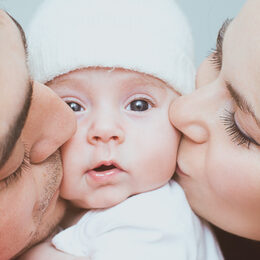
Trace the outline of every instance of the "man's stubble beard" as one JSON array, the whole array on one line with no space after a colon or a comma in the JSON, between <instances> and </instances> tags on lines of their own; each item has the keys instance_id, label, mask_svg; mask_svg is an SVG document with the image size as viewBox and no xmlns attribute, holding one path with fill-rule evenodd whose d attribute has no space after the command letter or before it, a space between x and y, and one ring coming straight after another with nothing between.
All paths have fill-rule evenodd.
<instances>
[{"instance_id":1,"label":"man's stubble beard","mask_svg":"<svg viewBox=\"0 0 260 260\"><path fill-rule=\"evenodd\" d=\"M24 252L47 238L54 233L58 225L61 221L64 216L66 208L66 201L59 197L57 201L55 202L52 201L53 196L57 190L60 185L62 176L62 166L60 154L60 151L57 151L47 159L43 163L41 166L44 167L43 173L41 173L46 175L46 182L44 187L44 191L38 203L33 212L33 221L35 225L35 231L31 235L30 241L24 249L16 255L16 257ZM54 214L48 214L50 203L56 203L54 212L51 212Z\"/></svg>"}]
</instances>

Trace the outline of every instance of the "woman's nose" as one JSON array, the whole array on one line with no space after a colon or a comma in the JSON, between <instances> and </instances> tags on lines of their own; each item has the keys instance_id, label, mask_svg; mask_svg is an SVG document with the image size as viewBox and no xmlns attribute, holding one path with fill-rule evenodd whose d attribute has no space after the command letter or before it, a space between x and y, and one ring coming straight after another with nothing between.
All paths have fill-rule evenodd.
<instances>
[{"instance_id":1,"label":"woman's nose","mask_svg":"<svg viewBox=\"0 0 260 260\"><path fill-rule=\"evenodd\" d=\"M118 122L120 120L116 120L113 115L109 115L103 111L98 112L100 113L96 113L93 117L93 121L91 123L87 133L87 140L90 144L95 145L101 143L105 143L114 142L118 144L120 144L124 141L125 137L124 132L121 126Z\"/></svg>"},{"instance_id":2,"label":"woman's nose","mask_svg":"<svg viewBox=\"0 0 260 260\"><path fill-rule=\"evenodd\" d=\"M174 126L186 136L194 142L199 143L203 143L208 141L209 135L210 121L212 118L210 115L211 110L210 106L212 101L210 93L206 93L209 91L209 86L203 87L195 91L191 94L177 98L172 104L169 111L170 120Z\"/></svg>"},{"instance_id":3,"label":"woman's nose","mask_svg":"<svg viewBox=\"0 0 260 260\"><path fill-rule=\"evenodd\" d=\"M38 163L48 158L52 154L64 143L72 136L76 129L76 119L74 114L70 108L50 89L46 86L37 83L33 83L33 94L32 101L28 117L22 135L26 144L29 148L30 154L30 159L32 163Z\"/></svg>"}]
</instances>

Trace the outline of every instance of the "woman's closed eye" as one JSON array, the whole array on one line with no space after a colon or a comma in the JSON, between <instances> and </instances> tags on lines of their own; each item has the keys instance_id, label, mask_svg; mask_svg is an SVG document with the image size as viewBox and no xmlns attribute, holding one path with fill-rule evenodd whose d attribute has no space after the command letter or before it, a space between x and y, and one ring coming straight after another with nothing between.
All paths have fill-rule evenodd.
<instances>
[{"instance_id":1,"label":"woman's closed eye","mask_svg":"<svg viewBox=\"0 0 260 260\"><path fill-rule=\"evenodd\" d=\"M227 132L231 137L231 140L238 145L246 145L249 150L250 145L253 144L260 146L253 138L249 136L243 131L239 128L235 120L234 113L229 111L225 110L225 115L221 116L221 120L225 126L225 128Z\"/></svg>"}]
</instances>

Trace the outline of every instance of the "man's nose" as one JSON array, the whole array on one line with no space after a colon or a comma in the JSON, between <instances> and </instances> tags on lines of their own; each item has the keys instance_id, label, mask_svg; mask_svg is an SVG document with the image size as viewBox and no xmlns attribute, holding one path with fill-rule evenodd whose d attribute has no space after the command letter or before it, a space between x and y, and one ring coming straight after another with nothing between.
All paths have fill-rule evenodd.
<instances>
[{"instance_id":1,"label":"man's nose","mask_svg":"<svg viewBox=\"0 0 260 260\"><path fill-rule=\"evenodd\" d=\"M101 143L115 142L116 144L120 144L124 142L125 136L124 131L122 127L119 119L115 119L116 115L108 115L108 113L104 113L104 111L100 111L100 112L93 115L93 120L90 125L87 135L87 140L90 144L95 145Z\"/></svg>"},{"instance_id":2,"label":"man's nose","mask_svg":"<svg viewBox=\"0 0 260 260\"><path fill-rule=\"evenodd\" d=\"M215 113L211 115L214 98L210 92L210 86L205 86L195 91L191 94L177 98L173 103L170 108L169 113L170 120L174 126L186 136L194 142L198 143L202 143L207 142L209 137L211 121L215 119Z\"/></svg>"},{"instance_id":3,"label":"man's nose","mask_svg":"<svg viewBox=\"0 0 260 260\"><path fill-rule=\"evenodd\" d=\"M28 117L22 134L26 144L30 151L30 159L32 163L38 163L46 159L51 155L64 143L72 136L76 129L76 119L74 114L70 108L50 89L46 86L42 85L38 83L34 83L32 101Z\"/></svg>"}]
</instances>

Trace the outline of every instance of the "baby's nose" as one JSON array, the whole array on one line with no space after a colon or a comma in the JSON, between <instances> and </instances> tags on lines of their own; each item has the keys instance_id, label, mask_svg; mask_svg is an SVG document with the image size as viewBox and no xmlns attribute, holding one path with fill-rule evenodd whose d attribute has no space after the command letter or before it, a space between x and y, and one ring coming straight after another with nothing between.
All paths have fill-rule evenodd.
<instances>
[{"instance_id":1,"label":"baby's nose","mask_svg":"<svg viewBox=\"0 0 260 260\"><path fill-rule=\"evenodd\" d=\"M120 144L124 141L125 135L124 137L124 132L122 128L114 122L94 122L91 126L88 132L87 136L87 140L90 144L94 145L101 142L106 143L113 141L119 144Z\"/></svg>"}]
</instances>

